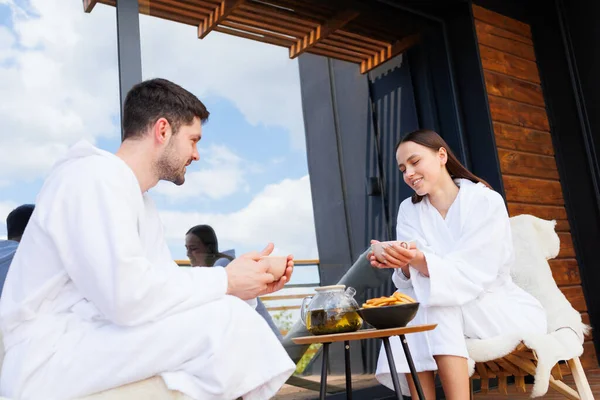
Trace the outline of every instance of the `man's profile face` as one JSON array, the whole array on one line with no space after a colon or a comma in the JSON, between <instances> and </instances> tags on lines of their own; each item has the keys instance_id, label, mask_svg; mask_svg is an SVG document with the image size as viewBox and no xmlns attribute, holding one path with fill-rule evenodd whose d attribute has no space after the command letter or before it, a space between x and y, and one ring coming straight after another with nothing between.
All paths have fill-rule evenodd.
<instances>
[{"instance_id":1,"label":"man's profile face","mask_svg":"<svg viewBox=\"0 0 600 400\"><path fill-rule=\"evenodd\" d=\"M157 163L157 167L159 175L159 179L169 181L181 186L185 181L185 174L187 166L193 162L199 160L197 145L201 137L201 121L196 117L191 125L182 125L177 132L171 135L163 153Z\"/></svg>"}]
</instances>

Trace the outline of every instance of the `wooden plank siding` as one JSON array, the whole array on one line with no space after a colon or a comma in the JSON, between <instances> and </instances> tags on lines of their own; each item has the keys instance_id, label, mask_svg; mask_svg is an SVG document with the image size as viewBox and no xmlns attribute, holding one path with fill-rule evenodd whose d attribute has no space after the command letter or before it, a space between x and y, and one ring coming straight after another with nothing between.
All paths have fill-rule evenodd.
<instances>
[{"instance_id":1,"label":"wooden plank siding","mask_svg":"<svg viewBox=\"0 0 600 400\"><path fill-rule=\"evenodd\" d=\"M558 257L550 262L553 275L559 287L576 310L581 311L584 322L589 323L586 304L581 285L581 279L572 240L551 137L550 128L538 71L530 27L526 24L474 5L473 10L488 99L508 207L509 215L530 214L546 219L553 219L557 221L556 229L560 238L560 251ZM582 362L586 368L598 368L591 335L586 340Z\"/></svg>"}]
</instances>

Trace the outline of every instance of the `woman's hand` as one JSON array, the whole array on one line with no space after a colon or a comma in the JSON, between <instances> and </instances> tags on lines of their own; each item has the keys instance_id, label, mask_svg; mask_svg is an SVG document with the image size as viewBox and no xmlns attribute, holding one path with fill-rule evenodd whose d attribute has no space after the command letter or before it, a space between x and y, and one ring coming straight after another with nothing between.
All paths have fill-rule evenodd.
<instances>
[{"instance_id":1,"label":"woman's hand","mask_svg":"<svg viewBox=\"0 0 600 400\"><path fill-rule=\"evenodd\" d=\"M423 253L416 248L416 243L412 242L397 242L389 245L385 247L382 253L383 261L378 260L371 250L367 256L373 267L380 268L401 268L404 274L408 279L410 277L409 265L416 269L425 276L429 276L426 259ZM379 242L373 239L370 244L378 243Z\"/></svg>"},{"instance_id":2,"label":"woman's hand","mask_svg":"<svg viewBox=\"0 0 600 400\"><path fill-rule=\"evenodd\" d=\"M371 251L368 255L369 260L371 261L371 265L378 268L404 268L414 260L417 255L418 250L416 248L416 244L412 242L400 242L386 245L385 246L381 255L383 260L379 259L379 261ZM371 245L379 242L375 240L372 240Z\"/></svg>"}]
</instances>

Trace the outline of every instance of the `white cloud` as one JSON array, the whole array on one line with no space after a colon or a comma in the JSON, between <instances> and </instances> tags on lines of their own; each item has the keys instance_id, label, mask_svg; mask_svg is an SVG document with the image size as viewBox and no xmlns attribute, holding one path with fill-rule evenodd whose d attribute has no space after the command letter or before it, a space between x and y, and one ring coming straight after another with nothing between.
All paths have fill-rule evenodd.
<instances>
[{"instance_id":1,"label":"white cloud","mask_svg":"<svg viewBox=\"0 0 600 400\"><path fill-rule=\"evenodd\" d=\"M26 9L12 5L12 20L14 33L4 27L0 32L0 58L4 61L0 66L0 89L5 99L0 105L0 116L4 123L4 134L0 136L0 179L28 179L42 176L71 144L80 139L94 141L95 137L117 135L118 131L113 121L118 109L118 76L116 68L116 38L114 26L114 12L99 8L97 15L91 17L84 14L80 2L32 0Z\"/></svg>"},{"instance_id":2,"label":"white cloud","mask_svg":"<svg viewBox=\"0 0 600 400\"><path fill-rule=\"evenodd\" d=\"M201 157L202 165L208 165L200 170L187 173L185 183L181 186L177 186L169 182L161 181L152 191L161 195L166 196L173 201L177 201L192 198L207 198L215 200L229 196L237 192L248 190L248 186L245 177L248 172L255 172L257 168L252 169L236 154L223 145L213 145L208 148L201 150Z\"/></svg>"},{"instance_id":3,"label":"white cloud","mask_svg":"<svg viewBox=\"0 0 600 400\"><path fill-rule=\"evenodd\" d=\"M232 101L250 123L256 125L283 127L290 131L292 144L297 149L304 149L305 143L301 104L299 76L297 60L290 60L287 48L279 47L216 32L212 32L202 40L197 39L197 28L190 26L152 18L142 18L140 26L142 38L143 73L145 77L161 76L179 83L200 96L216 94Z\"/></svg>"},{"instance_id":4,"label":"white cloud","mask_svg":"<svg viewBox=\"0 0 600 400\"><path fill-rule=\"evenodd\" d=\"M0 4L11 5L13 32L6 26L0 27L0 89L5 100L0 103L0 118L4 121L3 133L0 137L0 179L31 179L43 175L68 146L82 138L93 142L99 137L118 137L119 102L115 8L98 4L91 14L84 14L81 0L31 0L25 5L16 6L12 1L0 0ZM162 76L181 84L199 96L216 95L227 99L237 106L251 124L279 127L289 130L295 146L301 150L304 146L297 62L289 59L285 49L213 32L204 40L196 39L196 28L142 15L141 24L144 77Z\"/></svg>"},{"instance_id":5,"label":"white cloud","mask_svg":"<svg viewBox=\"0 0 600 400\"><path fill-rule=\"evenodd\" d=\"M38 143L24 139L16 138L14 139L7 139L5 144L3 139L0 139L0 177L5 176L0 181L0 187L10 185L10 178L27 178L48 172L57 159L67 151L69 145L56 142Z\"/></svg>"},{"instance_id":6,"label":"white cloud","mask_svg":"<svg viewBox=\"0 0 600 400\"><path fill-rule=\"evenodd\" d=\"M183 247L185 231L197 224L210 224L215 230L219 239L220 249L235 248L238 254L253 249L260 250L270 241L276 245L276 254L292 254L297 258L305 259L318 257L317 251L309 176L296 180L286 179L279 183L266 186L245 208L230 214L206 214L193 212L161 211L161 217L165 227L165 234L169 243L176 247Z\"/></svg>"},{"instance_id":7,"label":"white cloud","mask_svg":"<svg viewBox=\"0 0 600 400\"><path fill-rule=\"evenodd\" d=\"M13 47L15 43L15 36L8 28L4 26L0 26L0 62L4 62L14 56L14 51Z\"/></svg>"}]
</instances>

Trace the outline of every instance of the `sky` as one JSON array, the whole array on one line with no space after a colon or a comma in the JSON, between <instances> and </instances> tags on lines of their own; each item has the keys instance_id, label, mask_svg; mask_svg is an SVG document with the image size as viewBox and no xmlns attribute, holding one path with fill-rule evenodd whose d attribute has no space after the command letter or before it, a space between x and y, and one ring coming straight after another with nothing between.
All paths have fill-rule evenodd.
<instances>
[{"instance_id":1,"label":"sky","mask_svg":"<svg viewBox=\"0 0 600 400\"><path fill-rule=\"evenodd\" d=\"M215 227L221 250L235 249L237 254L263 248L270 240L276 244L275 254L292 254L298 259L318 259L306 155L297 60L289 60L287 49L213 32L200 41L194 27L141 15L140 24L143 79L158 77L169 79L189 90L204 102L211 114L199 146L200 160L188 168L185 185L178 186L163 181L150 191L159 208L169 246L175 259L185 259L184 235L191 226L206 223ZM120 121L115 8L98 4L90 14L83 13L82 0L0 0L0 92L4 97L0 105L0 119L4 125L0 137L0 238L6 238L5 216L18 204L33 203L53 163L76 142L85 140L114 153L120 144Z\"/></svg>"}]
</instances>

